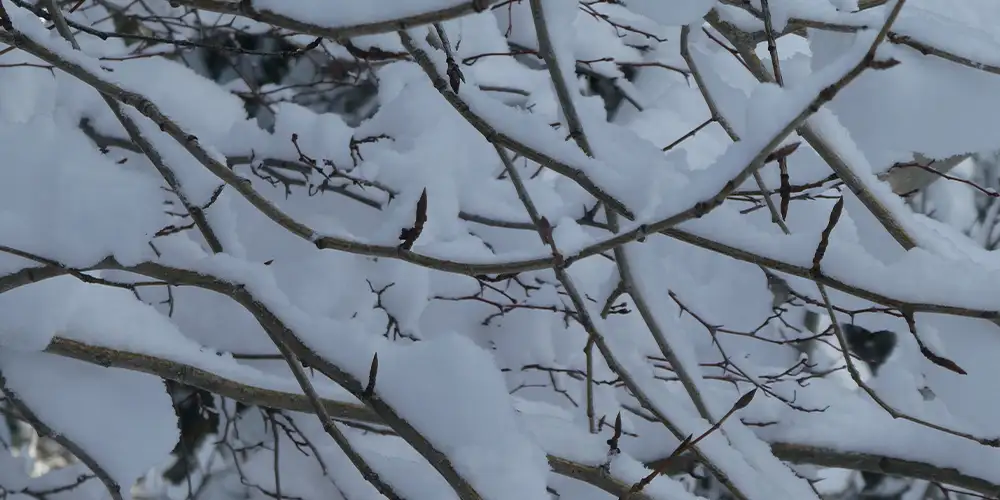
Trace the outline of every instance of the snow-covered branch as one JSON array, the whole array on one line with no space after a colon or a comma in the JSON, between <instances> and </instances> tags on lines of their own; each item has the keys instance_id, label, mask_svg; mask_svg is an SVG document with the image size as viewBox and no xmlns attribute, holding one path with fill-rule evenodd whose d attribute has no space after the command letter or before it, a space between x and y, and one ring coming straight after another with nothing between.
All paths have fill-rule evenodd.
<instances>
[{"instance_id":1,"label":"snow-covered branch","mask_svg":"<svg viewBox=\"0 0 1000 500\"><path fill-rule=\"evenodd\" d=\"M582 2L575 0L308 0L0 1L0 263L0 369L6 398L0 405L0 468L25 467L24 477L0 473L0 493L54 500L80 500L88 495L197 500L294 500L388 498L767 500L906 494L941 500L939 490L1000 493L1000 429L993 420L1000 324L996 152L1000 147L996 6L988 0L744 0Z\"/></svg>"}]
</instances>

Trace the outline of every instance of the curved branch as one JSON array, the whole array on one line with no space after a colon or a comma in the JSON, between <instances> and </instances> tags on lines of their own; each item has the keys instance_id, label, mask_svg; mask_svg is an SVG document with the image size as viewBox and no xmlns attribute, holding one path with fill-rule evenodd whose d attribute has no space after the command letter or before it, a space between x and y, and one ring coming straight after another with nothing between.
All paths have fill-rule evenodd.
<instances>
[{"instance_id":1,"label":"curved branch","mask_svg":"<svg viewBox=\"0 0 1000 500\"><path fill-rule=\"evenodd\" d=\"M263 23L314 36L338 40L365 35L386 33L452 19L484 11L500 1L498 0L454 0L448 5L405 16L343 26L326 26L309 22L290 14L286 14L266 8L258 9L253 7L253 1L198 0L171 0L175 4L212 12L242 16Z\"/></svg>"}]
</instances>

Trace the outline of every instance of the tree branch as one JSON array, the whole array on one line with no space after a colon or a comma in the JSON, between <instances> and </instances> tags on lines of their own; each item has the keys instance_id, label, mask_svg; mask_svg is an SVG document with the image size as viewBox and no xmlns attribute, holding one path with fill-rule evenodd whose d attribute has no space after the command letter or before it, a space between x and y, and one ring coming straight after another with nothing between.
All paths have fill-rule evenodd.
<instances>
[{"instance_id":1,"label":"tree branch","mask_svg":"<svg viewBox=\"0 0 1000 500\"><path fill-rule=\"evenodd\" d=\"M312 23L294 16L271 10L253 8L253 1L197 0L171 0L174 4L217 13L237 15L297 32L311 34L318 37L340 40L359 36L381 34L444 21L487 10L501 0L456 0L450 6L409 15L353 25L327 26Z\"/></svg>"}]
</instances>

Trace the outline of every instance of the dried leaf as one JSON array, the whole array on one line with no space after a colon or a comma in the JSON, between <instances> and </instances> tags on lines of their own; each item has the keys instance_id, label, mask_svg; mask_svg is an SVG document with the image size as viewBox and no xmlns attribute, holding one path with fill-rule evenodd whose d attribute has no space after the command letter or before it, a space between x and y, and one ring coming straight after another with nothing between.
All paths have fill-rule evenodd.
<instances>
[{"instance_id":1,"label":"dried leaf","mask_svg":"<svg viewBox=\"0 0 1000 500\"><path fill-rule=\"evenodd\" d=\"M831 212L827 226L822 232L820 241L815 252L812 264L812 272L817 275L820 275L821 263L829 243L829 239L842 213L844 201L843 197L838 199Z\"/></svg>"},{"instance_id":2,"label":"dried leaf","mask_svg":"<svg viewBox=\"0 0 1000 500\"><path fill-rule=\"evenodd\" d=\"M684 452L690 447L692 443L694 438L694 434L689 434L675 449L668 458L668 460L672 459L680 455Z\"/></svg>"},{"instance_id":3,"label":"dried leaf","mask_svg":"<svg viewBox=\"0 0 1000 500\"><path fill-rule=\"evenodd\" d=\"M732 408L735 410L740 410L748 406L753 399L757 391L757 387L753 389L739 398Z\"/></svg>"},{"instance_id":4,"label":"dried leaf","mask_svg":"<svg viewBox=\"0 0 1000 500\"><path fill-rule=\"evenodd\" d=\"M780 176L780 186L779 190L780 202L780 214L783 220L787 220L788 210L790 204L791 194L791 189L790 178L788 171L787 158L779 158Z\"/></svg>"},{"instance_id":5,"label":"dried leaf","mask_svg":"<svg viewBox=\"0 0 1000 500\"><path fill-rule=\"evenodd\" d=\"M769 163L775 161L779 159L788 157L797 150L801 143L802 142L795 142L784 146L776 150L769 154L766 158L765 163Z\"/></svg>"},{"instance_id":6,"label":"dried leaf","mask_svg":"<svg viewBox=\"0 0 1000 500\"><path fill-rule=\"evenodd\" d=\"M461 83L465 81L464 75L458 65L453 61L449 61L447 72L450 86L453 92L457 94Z\"/></svg>"},{"instance_id":7,"label":"dried leaf","mask_svg":"<svg viewBox=\"0 0 1000 500\"><path fill-rule=\"evenodd\" d=\"M427 193L425 188L417 202L415 220L413 228L406 228L402 229L399 238L402 242L398 247L405 250L410 250L422 232L427 219Z\"/></svg>"},{"instance_id":8,"label":"dried leaf","mask_svg":"<svg viewBox=\"0 0 1000 500\"><path fill-rule=\"evenodd\" d=\"M619 440L622 434L622 422L621 413L619 412L616 417L614 424L614 433L612 437L607 442L608 445L611 451L618 451L618 446Z\"/></svg>"},{"instance_id":9,"label":"dried leaf","mask_svg":"<svg viewBox=\"0 0 1000 500\"><path fill-rule=\"evenodd\" d=\"M875 70L882 70L889 69L896 66L900 64L899 60L892 58L885 60L873 60L869 65L869 67Z\"/></svg>"},{"instance_id":10,"label":"dried leaf","mask_svg":"<svg viewBox=\"0 0 1000 500\"><path fill-rule=\"evenodd\" d=\"M406 56L404 54L387 51L378 47L373 46L366 50L358 47L348 40L346 40L340 43L351 55L361 60L370 61L401 59Z\"/></svg>"},{"instance_id":11,"label":"dried leaf","mask_svg":"<svg viewBox=\"0 0 1000 500\"><path fill-rule=\"evenodd\" d=\"M370 369L368 382L364 392L365 397L371 397L374 393L378 369L378 362L377 351L373 357Z\"/></svg>"},{"instance_id":12,"label":"dried leaf","mask_svg":"<svg viewBox=\"0 0 1000 500\"><path fill-rule=\"evenodd\" d=\"M550 244L553 240L553 229L550 223L546 217L542 216L539 220L538 229L540 236L546 244Z\"/></svg>"}]
</instances>

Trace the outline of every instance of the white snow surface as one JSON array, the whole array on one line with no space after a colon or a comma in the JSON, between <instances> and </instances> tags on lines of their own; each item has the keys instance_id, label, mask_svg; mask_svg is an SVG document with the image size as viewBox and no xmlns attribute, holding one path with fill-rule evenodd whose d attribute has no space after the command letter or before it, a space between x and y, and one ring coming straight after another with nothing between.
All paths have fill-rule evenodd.
<instances>
[{"instance_id":1,"label":"white snow surface","mask_svg":"<svg viewBox=\"0 0 1000 500\"><path fill-rule=\"evenodd\" d=\"M585 152L572 140L548 70L537 56L537 29L527 0L441 21L456 67L426 23L404 27L447 84L439 89L418 64L396 55L363 67L374 95L353 118L333 111L343 89L310 90L309 78L334 78L329 54L353 62L355 49L404 52L398 34L387 32L353 39L354 49L328 39L305 56L289 56L288 76L260 83L260 65L242 62L216 81L208 77L203 52L187 48L182 61L165 41L145 45L79 32L79 52L29 11L4 2L15 32L32 43L0 53L0 369L7 387L47 426L78 446L130 494L132 490L179 500L189 492L158 477L179 437L172 399L157 376L65 358L44 351L56 339L169 362L182 374L199 370L221 380L301 398L303 393L271 339L290 335L325 362L306 371L322 399L359 406L375 354L379 358L373 393L445 458L487 500L547 499L551 487L565 498L608 499L598 487L628 487L651 472L644 464L668 456L686 435L699 436L754 387L756 399L696 446L696 451L750 500L817 498L800 472L831 478L836 474L786 465L768 446L793 443L839 457L860 453L954 470L975 482L1000 486L1000 451L976 442L1000 437L996 392L1000 287L996 167L984 160L1000 143L999 8L993 0L909 0L876 57L893 67L866 70L818 110L812 105L861 61L894 2L860 12L851 0L769 0L775 30L804 19L839 26L835 31L811 28L807 39L782 36L777 48L785 85L761 84L700 25L711 9L740 29L763 31L763 22L732 2L627 0L618 5L568 0L540 0L556 59L593 152ZM250 410L220 427L198 454L205 499L264 498L280 487L286 499L381 498L312 414ZM810 273L836 197L845 203L820 264L839 321L897 333L897 347L867 384L889 406L954 433L892 417L842 372L807 377L799 351L785 340L810 337L802 325L806 310L827 313ZM410 18L431 19L469 4L466 0L359 1L253 0L253 9L326 29L350 29ZM86 1L67 18L98 30L117 30L111 11L142 17L143 33L191 39L220 25L263 35L272 27L250 17L184 11L165 2ZM453 498L455 493L418 448L397 437L337 423L359 453L386 482L409 498ZM583 353L591 337L556 273L530 262L551 258L553 249L539 237L493 146L463 113L528 149L541 164L509 150L532 202L553 227L552 238L609 352ZM731 187L738 192L711 212L625 245L629 287L618 295L619 267L604 254L576 260L579 251L614 239L594 193L605 192L636 215L617 219L627 232L684 212ZM88 473L80 463L48 471L0 425L0 488L20 500ZM729 184L776 137L800 147L787 158L792 192L785 235L772 221L754 179ZM933 158L981 152L920 193L904 200L877 176L916 153ZM127 134L92 85L131 95L122 106L179 182L173 194L148 158L127 143ZM840 186L823 158L786 125L806 112L808 125L831 146L861 185ZM721 115L742 139L734 144L712 116L678 49L682 26L690 26L690 52ZM195 147L228 167L276 210L265 214L191 155ZM651 499L696 499L689 477L660 476L642 492ZM862 202L856 190L866 190L918 247L904 250ZM768 283L757 264L772 268L795 292L776 319ZM213 255L179 199L200 207L224 251ZM293 219L348 250L323 249L284 228ZM100 483L47 494L49 500L105 499ZM152 104L191 137L182 145L146 115ZM551 471L556 459L600 475L589 485ZM461 70L458 111L444 99L453 67ZM409 252L391 250L419 218L423 229ZM704 419L677 377L687 376L710 410ZM783 180L775 161L760 169L765 187L775 190ZM622 416L621 454L608 456L613 421ZM487 264L499 272L473 277L462 266ZM844 363L835 347L820 350L831 366ZM235 413L235 402L216 397L214 410ZM299 429L273 435L271 417ZM300 32L287 40L302 47L316 36ZM763 44L754 49L770 72L771 55ZM268 105L250 114L246 101L260 98ZM640 299L653 308L645 319L636 310ZM169 30L148 17L170 16ZM555 161L569 177L544 168ZM216 440L248 452L239 457Z\"/></svg>"}]
</instances>

